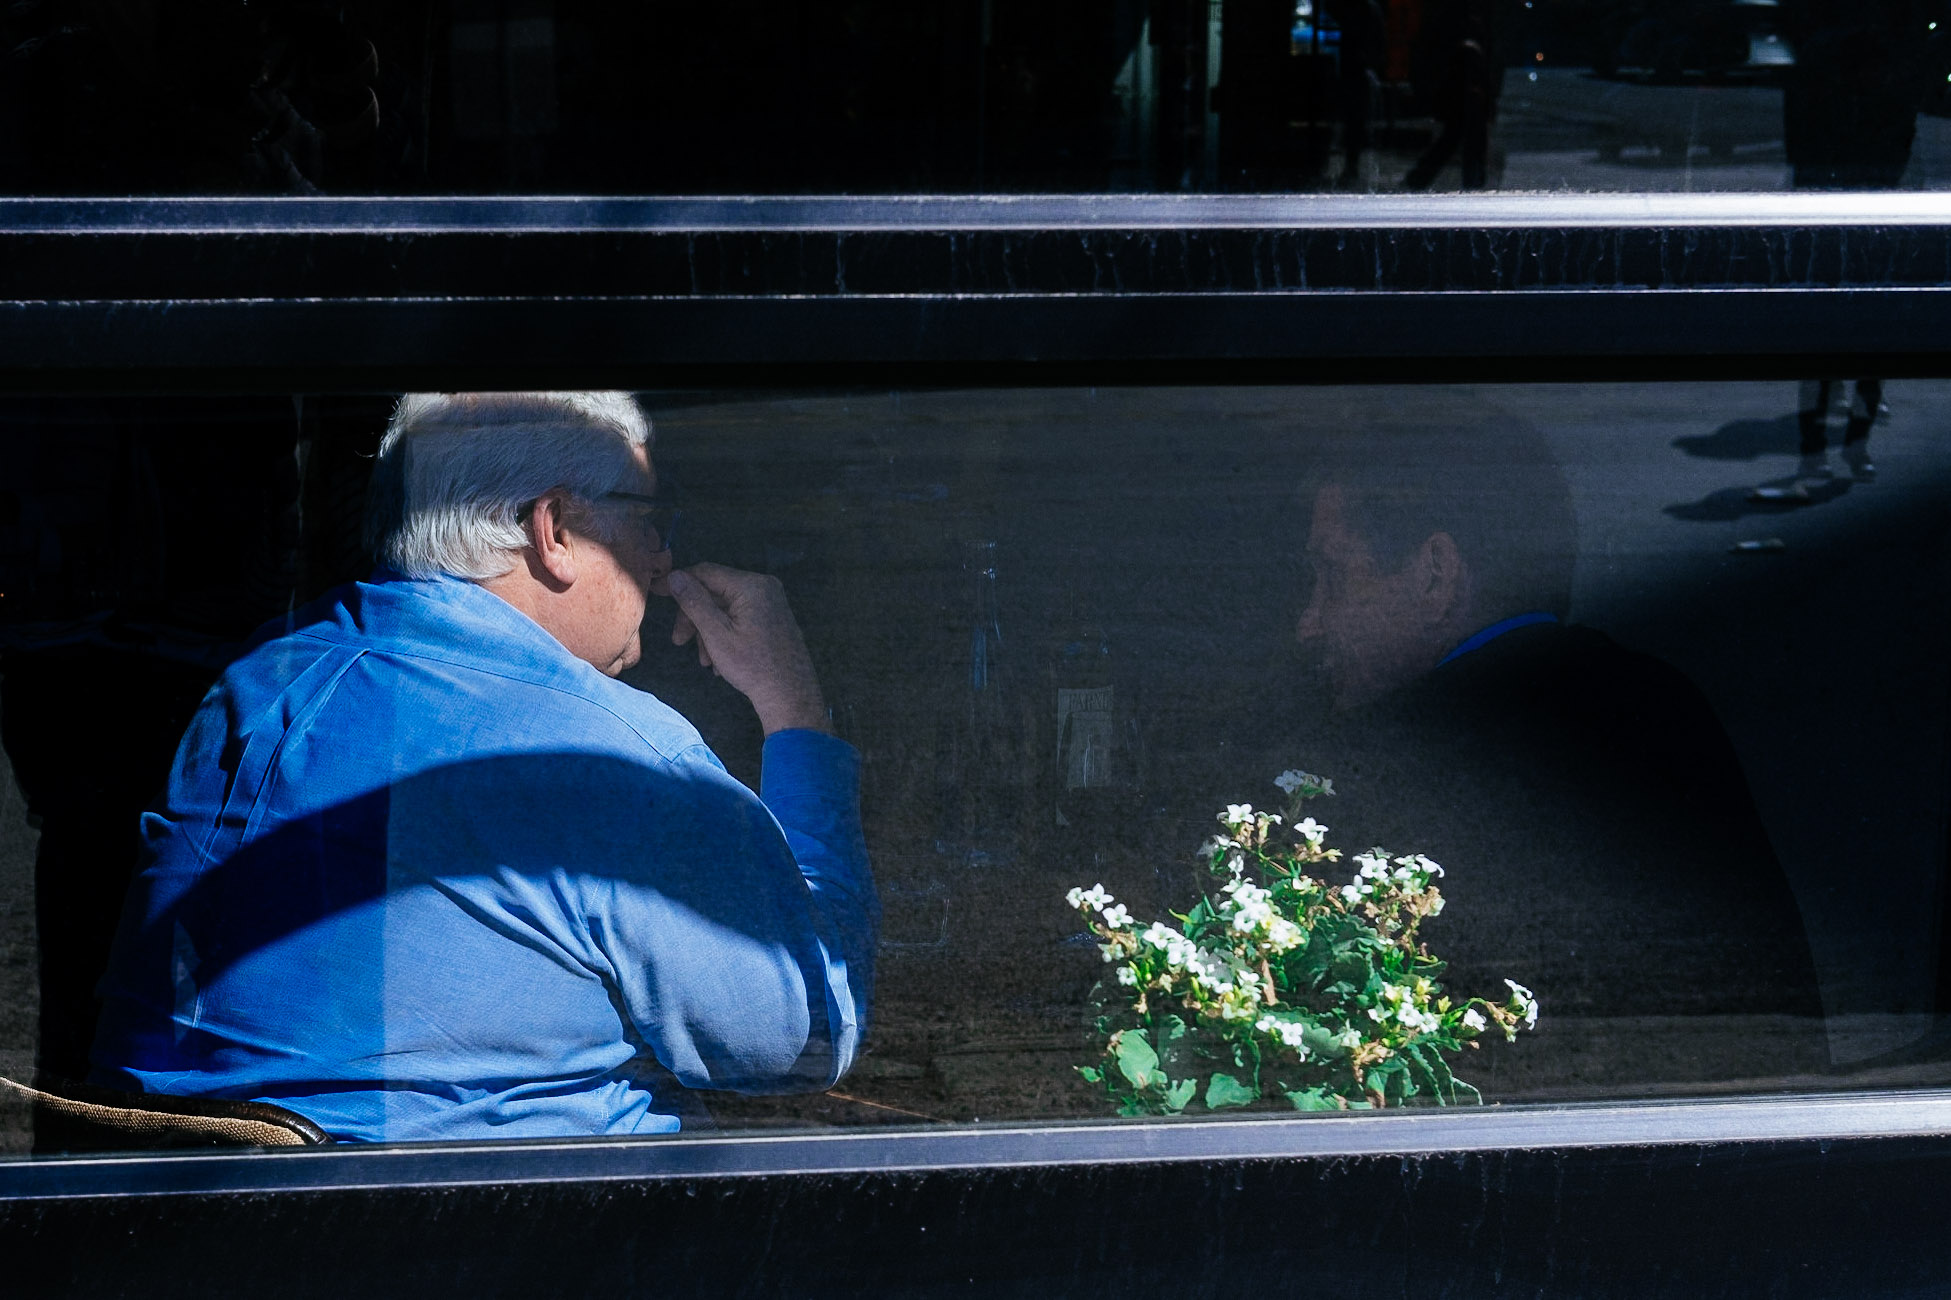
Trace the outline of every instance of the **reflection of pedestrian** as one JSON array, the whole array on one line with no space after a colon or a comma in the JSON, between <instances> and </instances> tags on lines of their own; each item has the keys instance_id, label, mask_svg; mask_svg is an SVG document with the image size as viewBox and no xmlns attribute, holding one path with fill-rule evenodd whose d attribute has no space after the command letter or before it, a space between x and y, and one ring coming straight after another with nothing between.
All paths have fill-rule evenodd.
<instances>
[{"instance_id":1,"label":"reflection of pedestrian","mask_svg":"<svg viewBox=\"0 0 1951 1300\"><path fill-rule=\"evenodd\" d=\"M1355 843L1418 847L1451 868L1443 892L1469 924L1442 937L1452 979L1460 987L1491 986L1518 969L1562 1011L1589 1017L1700 1015L1771 1018L1725 1022L1723 1076L1793 1074L1826 1064L1817 981L1798 907L1755 806L1738 755L1705 696L1671 666L1567 620L1578 533L1568 484L1538 431L1490 416L1476 428L1455 423L1338 448L1322 447L1301 497L1310 508L1305 557L1313 582L1294 631L1330 697L1327 708L1301 724L1288 752L1337 775L1336 826ZM1646 1080L1659 1063L1613 1062L1614 1082Z\"/></svg>"},{"instance_id":2,"label":"reflection of pedestrian","mask_svg":"<svg viewBox=\"0 0 1951 1300\"><path fill-rule=\"evenodd\" d=\"M1803 482L1826 480L1832 475L1827 460L1827 422L1833 395L1840 385L1838 380L1806 380L1801 384L1798 416L1801 458L1797 478ZM1869 456L1868 436L1882 406L1883 380L1872 378L1857 379L1839 454L1855 480L1865 483L1875 477L1875 467Z\"/></svg>"},{"instance_id":3,"label":"reflection of pedestrian","mask_svg":"<svg viewBox=\"0 0 1951 1300\"><path fill-rule=\"evenodd\" d=\"M1426 11L1412 57L1412 81L1418 98L1432 112L1442 129L1405 178L1405 189L1426 190L1454 154L1461 148L1463 189L1485 188L1490 124L1500 95L1503 70L1496 45L1494 7L1490 0L1440 0Z\"/></svg>"},{"instance_id":4,"label":"reflection of pedestrian","mask_svg":"<svg viewBox=\"0 0 1951 1300\"><path fill-rule=\"evenodd\" d=\"M1797 60L1784 93L1784 139L1796 189L1885 189L1899 186L1911 153L1917 109L1924 93L1922 60L1929 24L1914 0L1794 0L1783 9ZM1804 381L1798 415L1801 459L1794 488L1802 493L1832 478L1827 459L1827 416L1836 380ZM1882 380L1858 378L1840 453L1855 481L1868 481L1876 473L1868 452L1868 436L1881 408Z\"/></svg>"},{"instance_id":5,"label":"reflection of pedestrian","mask_svg":"<svg viewBox=\"0 0 1951 1300\"><path fill-rule=\"evenodd\" d=\"M1343 168L1339 179L1344 186L1360 181L1362 155L1370 144L1372 107L1378 77L1385 55L1385 20L1378 0L1328 0L1327 9L1340 28L1337 87L1338 110L1342 126Z\"/></svg>"},{"instance_id":6,"label":"reflection of pedestrian","mask_svg":"<svg viewBox=\"0 0 1951 1300\"><path fill-rule=\"evenodd\" d=\"M1911 153L1917 108L1923 96L1921 56L1930 26L1913 0L1794 0L1783 9L1797 58L1784 92L1784 141L1796 188L1891 189L1899 184Z\"/></svg>"}]
</instances>

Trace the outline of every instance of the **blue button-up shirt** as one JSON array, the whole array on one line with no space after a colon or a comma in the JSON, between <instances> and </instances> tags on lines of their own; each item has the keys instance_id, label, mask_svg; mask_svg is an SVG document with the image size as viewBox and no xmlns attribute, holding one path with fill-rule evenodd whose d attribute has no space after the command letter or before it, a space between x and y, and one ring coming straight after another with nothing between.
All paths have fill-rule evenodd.
<instances>
[{"instance_id":1,"label":"blue button-up shirt","mask_svg":"<svg viewBox=\"0 0 1951 1300\"><path fill-rule=\"evenodd\" d=\"M231 665L204 701L181 743L161 810L144 815L145 865L131 888L103 992L94 1079L112 1087L268 1101L302 1113L339 1138L372 1140L661 1132L702 1113L685 1088L781 1091L827 1087L849 1066L867 1022L878 912L858 819L858 755L839 739L807 730L768 737L759 796L730 776L688 722L654 697L604 676L507 603L472 582L381 576L331 593Z\"/></svg>"}]
</instances>

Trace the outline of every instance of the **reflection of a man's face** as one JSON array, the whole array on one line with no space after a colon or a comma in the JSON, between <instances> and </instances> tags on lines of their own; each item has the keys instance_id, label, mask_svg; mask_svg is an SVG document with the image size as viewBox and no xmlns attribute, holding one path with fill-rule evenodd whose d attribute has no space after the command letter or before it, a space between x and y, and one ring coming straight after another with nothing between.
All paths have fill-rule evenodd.
<instances>
[{"instance_id":1,"label":"reflection of a man's face","mask_svg":"<svg viewBox=\"0 0 1951 1300\"><path fill-rule=\"evenodd\" d=\"M1311 597L1298 619L1296 635L1326 677L1335 711L1352 709L1410 682L1434 663L1419 594L1416 566L1411 562L1392 574L1379 565L1367 540L1352 530L1345 513L1343 488L1331 483L1316 495L1306 557L1313 576Z\"/></svg>"}]
</instances>

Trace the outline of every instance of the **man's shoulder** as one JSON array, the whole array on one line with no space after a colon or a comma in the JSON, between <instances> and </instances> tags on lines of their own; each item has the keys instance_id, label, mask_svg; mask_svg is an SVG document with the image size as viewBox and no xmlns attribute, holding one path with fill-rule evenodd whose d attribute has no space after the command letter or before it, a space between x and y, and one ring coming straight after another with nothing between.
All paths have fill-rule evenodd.
<instances>
[{"instance_id":1,"label":"man's shoulder","mask_svg":"<svg viewBox=\"0 0 1951 1300\"><path fill-rule=\"evenodd\" d=\"M570 655L547 633L493 594L468 583L386 581L350 584L327 593L283 626L270 626L224 676L225 687L235 696L281 700L280 712L293 719L309 698L318 697L317 725L332 720L365 732L384 727L397 738L461 732L487 746L563 744L579 749L638 751L642 745L671 760L705 748L691 723L656 697L608 677Z\"/></svg>"}]
</instances>

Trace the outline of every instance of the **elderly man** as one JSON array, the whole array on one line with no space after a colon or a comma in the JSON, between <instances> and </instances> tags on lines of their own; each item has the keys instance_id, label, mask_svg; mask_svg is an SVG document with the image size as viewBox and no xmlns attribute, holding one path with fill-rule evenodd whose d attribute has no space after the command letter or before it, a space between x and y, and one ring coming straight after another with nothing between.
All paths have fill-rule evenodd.
<instances>
[{"instance_id":1,"label":"elderly man","mask_svg":"<svg viewBox=\"0 0 1951 1300\"><path fill-rule=\"evenodd\" d=\"M107 978L94 1079L115 1087L269 1101L302 1113L344 1140L665 1132L705 1117L688 1088L782 1091L828 1087L848 1068L866 1027L878 913L858 821L857 754L833 735L807 651L776 580L708 564L675 571L661 534L648 422L625 393L410 395L396 409L375 463L370 521L380 571L268 629L211 690L183 739L161 808L143 818L145 866L130 893ZM651 594L677 601L676 639L749 699L767 736L759 795L732 779L689 723L655 698L613 679L640 658L639 630Z\"/></svg>"}]
</instances>

